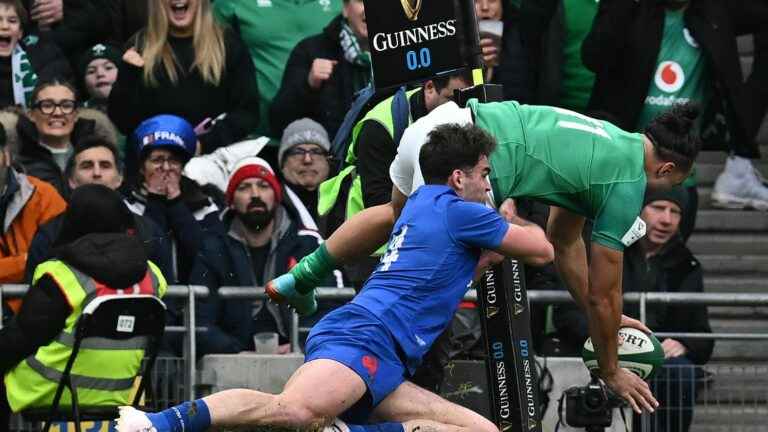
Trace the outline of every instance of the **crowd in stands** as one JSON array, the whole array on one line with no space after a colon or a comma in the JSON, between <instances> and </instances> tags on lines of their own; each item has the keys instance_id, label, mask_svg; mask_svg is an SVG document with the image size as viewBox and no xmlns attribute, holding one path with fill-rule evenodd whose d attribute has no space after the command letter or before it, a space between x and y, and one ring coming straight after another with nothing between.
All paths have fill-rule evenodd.
<instances>
[{"instance_id":1,"label":"crowd in stands","mask_svg":"<svg viewBox=\"0 0 768 432\"><path fill-rule=\"evenodd\" d=\"M260 286L289 269L345 219L363 208L388 202L392 185L388 172L404 127L451 99L454 90L472 85L468 70L381 95L350 131L340 128L357 92L371 84L371 59L363 0L0 0L0 284L33 283L36 267L57 254L68 223L67 203L83 185L99 184L119 193L146 255L170 284L207 285L212 294L197 307L198 324L208 328L198 336L198 354L252 351L254 333L278 332L280 353L290 352L288 310L283 306L218 297L220 286ZM768 106L768 5L756 0L475 0L486 81L504 85L504 97L526 103L554 105L610 121L629 131L642 130L653 117L676 102L694 101L704 109L699 132L708 148L729 152L725 170L718 178L712 196L715 207L768 209L768 187L752 163L761 156L755 138ZM651 234L625 254L624 288L628 291L702 291L701 267L684 244L694 227L698 200L695 175L670 195L647 197L643 215ZM652 329L668 331L708 331L706 309L683 308L653 312ZM588 334L580 311L565 307L548 311L551 336L578 347ZM663 343L671 363L704 364L713 347L699 341L666 339ZM375 256L345 266L325 286L362 286L379 259ZM528 271L529 289L565 289L551 267ZM735 38L754 34L753 71L744 77ZM349 134L349 152L332 157L332 144L337 132ZM12 322L23 303L17 299L3 304L4 322ZM515 202L517 211L538 213L545 222L547 207ZM169 299L168 324L180 324L182 308ZM19 338L0 332L0 352ZM181 344L169 336L164 349L178 354ZM37 345L24 347L25 356L47 341L33 339ZM336 305L326 301L318 316ZM14 366L3 362L3 374Z\"/></svg>"}]
</instances>

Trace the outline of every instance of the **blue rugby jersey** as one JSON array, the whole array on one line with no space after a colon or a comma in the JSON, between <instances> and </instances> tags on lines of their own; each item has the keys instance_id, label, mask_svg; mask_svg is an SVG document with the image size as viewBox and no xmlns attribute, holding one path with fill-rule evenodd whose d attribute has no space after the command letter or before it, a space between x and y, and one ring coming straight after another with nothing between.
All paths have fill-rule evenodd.
<instances>
[{"instance_id":1,"label":"blue rugby jersey","mask_svg":"<svg viewBox=\"0 0 768 432\"><path fill-rule=\"evenodd\" d=\"M441 185L424 185L411 195L394 227L387 249L377 268L353 303L363 307L380 320L389 330L404 352L408 369L413 372L434 341L448 325L471 282L482 249L495 249L499 247L509 225L492 209L477 203L464 201L449 187Z\"/></svg>"}]
</instances>

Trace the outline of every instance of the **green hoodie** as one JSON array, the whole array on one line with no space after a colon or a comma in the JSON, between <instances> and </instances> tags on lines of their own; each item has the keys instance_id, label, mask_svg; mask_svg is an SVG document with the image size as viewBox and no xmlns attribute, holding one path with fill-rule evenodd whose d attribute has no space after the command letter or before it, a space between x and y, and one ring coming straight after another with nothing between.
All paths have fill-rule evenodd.
<instances>
[{"instance_id":1,"label":"green hoodie","mask_svg":"<svg viewBox=\"0 0 768 432\"><path fill-rule=\"evenodd\" d=\"M342 0L216 0L214 4L214 12L222 22L239 31L241 38L248 48L256 70L260 103L260 123L256 134L270 136L268 115L271 102L280 86L284 69L291 51L303 38L320 33L329 22L341 12Z\"/></svg>"}]
</instances>

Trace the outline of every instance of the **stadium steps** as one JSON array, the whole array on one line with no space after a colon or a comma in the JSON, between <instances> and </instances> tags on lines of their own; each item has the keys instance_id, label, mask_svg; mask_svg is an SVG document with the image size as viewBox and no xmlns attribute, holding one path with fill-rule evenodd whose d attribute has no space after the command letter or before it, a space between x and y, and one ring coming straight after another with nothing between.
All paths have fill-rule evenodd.
<instances>
[{"instance_id":1,"label":"stadium steps","mask_svg":"<svg viewBox=\"0 0 768 432\"><path fill-rule=\"evenodd\" d=\"M689 239L688 245L692 252L696 255L716 253L722 255L760 255L765 253L768 247L765 243L766 239L749 232L745 233L698 232L693 234Z\"/></svg>"},{"instance_id":2,"label":"stadium steps","mask_svg":"<svg viewBox=\"0 0 768 432\"><path fill-rule=\"evenodd\" d=\"M705 275L704 280L704 288L705 292L722 293L734 292L753 293L768 293L768 278L759 274L754 275L727 276L719 275Z\"/></svg>"},{"instance_id":3,"label":"stadium steps","mask_svg":"<svg viewBox=\"0 0 768 432\"><path fill-rule=\"evenodd\" d=\"M714 209L711 205L710 197L714 183L724 166L726 155L722 152L706 151L701 153L697 161L697 174L699 197L699 209L695 230L689 241L689 246L703 266L705 292L732 293L768 293L768 212L729 210ZM731 333L768 333L768 307L709 307L710 323L714 332ZM729 341L721 340L716 342L712 361L748 365L765 364L768 359L768 341ZM753 377L734 381L727 376L718 378L717 382L741 383L734 388L755 393L757 388L762 389L761 403L766 401L765 390L768 386L768 376L757 383ZM764 176L768 176L768 158L755 164ZM731 394L723 388L715 387L716 397L730 398ZM700 430L720 430L721 423L714 422L711 429L695 429ZM768 157L768 146L762 145L761 152ZM762 131L768 131L768 127L764 127Z\"/></svg>"}]
</instances>

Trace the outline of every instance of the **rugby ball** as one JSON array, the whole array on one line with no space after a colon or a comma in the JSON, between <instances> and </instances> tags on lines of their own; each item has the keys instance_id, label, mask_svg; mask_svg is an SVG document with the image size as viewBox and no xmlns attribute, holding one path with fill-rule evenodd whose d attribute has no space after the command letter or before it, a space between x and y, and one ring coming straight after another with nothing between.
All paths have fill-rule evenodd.
<instances>
[{"instance_id":1,"label":"rugby ball","mask_svg":"<svg viewBox=\"0 0 768 432\"><path fill-rule=\"evenodd\" d=\"M625 368L633 372L643 379L648 381L660 369L665 360L663 348L657 338L653 334L649 335L640 330L629 327L621 327L619 331L618 358L619 367ZM582 358L587 368L591 371L597 371L599 367L596 353L590 337L585 343L582 350Z\"/></svg>"}]
</instances>

